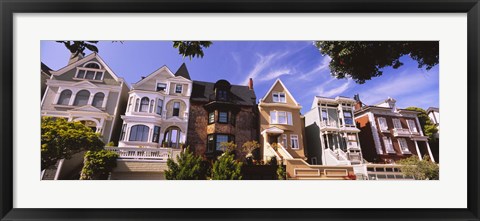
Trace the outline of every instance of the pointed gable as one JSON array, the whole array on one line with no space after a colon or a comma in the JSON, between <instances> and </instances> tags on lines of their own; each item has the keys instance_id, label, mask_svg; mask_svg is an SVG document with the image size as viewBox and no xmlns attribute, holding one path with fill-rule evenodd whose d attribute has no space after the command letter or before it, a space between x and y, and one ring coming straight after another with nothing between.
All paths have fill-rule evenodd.
<instances>
[{"instance_id":1,"label":"pointed gable","mask_svg":"<svg viewBox=\"0 0 480 221\"><path fill-rule=\"evenodd\" d=\"M176 72L175 75L176 76L178 77L179 76L183 77L189 80L191 80L188 70L185 63L182 63L182 64Z\"/></svg>"},{"instance_id":2,"label":"pointed gable","mask_svg":"<svg viewBox=\"0 0 480 221\"><path fill-rule=\"evenodd\" d=\"M155 90L157 81L160 82L166 82L168 78L176 77L168 67L164 65L146 77L142 78L141 80L134 84L132 86L133 89L137 89L150 91Z\"/></svg>"},{"instance_id":3,"label":"pointed gable","mask_svg":"<svg viewBox=\"0 0 480 221\"><path fill-rule=\"evenodd\" d=\"M296 106L300 106L300 105L294 98L286 87L280 79L277 79L275 82L266 94L261 100L261 102L268 103L279 103L273 101L273 94L278 92L283 93L285 94L286 104L289 105Z\"/></svg>"}]
</instances>

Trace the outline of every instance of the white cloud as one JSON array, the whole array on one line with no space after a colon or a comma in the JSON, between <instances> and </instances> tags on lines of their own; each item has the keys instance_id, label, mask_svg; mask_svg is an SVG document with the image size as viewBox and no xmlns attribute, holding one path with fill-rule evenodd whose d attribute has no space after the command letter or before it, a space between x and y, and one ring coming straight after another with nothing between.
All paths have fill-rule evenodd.
<instances>
[{"instance_id":1,"label":"white cloud","mask_svg":"<svg viewBox=\"0 0 480 221\"><path fill-rule=\"evenodd\" d=\"M331 60L331 58L327 56L325 56L319 65L315 67L315 68L304 74L300 74L298 78L298 79L303 80L311 80L311 77L315 76L313 75L317 75L317 76L322 72L326 70L329 70L329 63Z\"/></svg>"},{"instance_id":2,"label":"white cloud","mask_svg":"<svg viewBox=\"0 0 480 221\"><path fill-rule=\"evenodd\" d=\"M267 55L265 55L257 54L258 58L257 62L244 80L241 84L244 85L248 84L249 78L253 78L256 82L260 81L261 82L262 77L257 77L262 73L263 73L265 69L272 66L272 65L276 60L280 59L289 53L289 51L286 51L282 53L279 52Z\"/></svg>"},{"instance_id":3,"label":"white cloud","mask_svg":"<svg viewBox=\"0 0 480 221\"><path fill-rule=\"evenodd\" d=\"M338 80L336 78L332 78L330 79L313 90L310 94L313 94L317 96L329 97L333 97L341 95L344 92L349 89L353 81L349 79L345 81ZM336 83L338 82L343 82L340 84ZM337 81L335 82L336 79Z\"/></svg>"},{"instance_id":4,"label":"white cloud","mask_svg":"<svg viewBox=\"0 0 480 221\"><path fill-rule=\"evenodd\" d=\"M290 69L284 68L286 69L280 69L272 71L271 71L262 77L257 80L261 82L270 80L275 79L283 75L290 75L294 72Z\"/></svg>"}]
</instances>

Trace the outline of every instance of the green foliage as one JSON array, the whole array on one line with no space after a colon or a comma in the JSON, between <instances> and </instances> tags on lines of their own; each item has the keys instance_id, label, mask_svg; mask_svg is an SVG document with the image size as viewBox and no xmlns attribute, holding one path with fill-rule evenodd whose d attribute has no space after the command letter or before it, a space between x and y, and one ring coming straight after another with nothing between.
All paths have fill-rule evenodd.
<instances>
[{"instance_id":1,"label":"green foliage","mask_svg":"<svg viewBox=\"0 0 480 221\"><path fill-rule=\"evenodd\" d=\"M41 123L41 168L42 170L56 163L60 159L70 159L73 154L88 150L103 150L104 144L97 133L95 133L88 127L79 122L69 122L62 118L55 119L50 117L43 117Z\"/></svg>"},{"instance_id":2,"label":"green foliage","mask_svg":"<svg viewBox=\"0 0 480 221\"><path fill-rule=\"evenodd\" d=\"M206 178L208 167L206 162L204 162L200 156L196 156L188 147L176 157L176 162L170 158L167 161L168 170L165 171L166 179L171 180L205 180Z\"/></svg>"},{"instance_id":3,"label":"green foliage","mask_svg":"<svg viewBox=\"0 0 480 221\"><path fill-rule=\"evenodd\" d=\"M179 49L179 54L183 56L183 57L187 57L191 58L198 57L203 58L204 54L203 50L209 47L213 43L210 41L173 41L173 47ZM64 44L67 49L72 53L75 58L80 54L84 56L85 54L85 48L93 52L98 53L99 51L96 45L99 41L56 41L56 42ZM123 43L122 41L119 42ZM117 41L112 41L115 42Z\"/></svg>"},{"instance_id":4,"label":"green foliage","mask_svg":"<svg viewBox=\"0 0 480 221\"><path fill-rule=\"evenodd\" d=\"M111 147L115 146L115 143L112 141L110 141L110 142L106 144L106 146Z\"/></svg>"},{"instance_id":5,"label":"green foliage","mask_svg":"<svg viewBox=\"0 0 480 221\"><path fill-rule=\"evenodd\" d=\"M278 151L278 144L276 143L272 143L271 146L275 151Z\"/></svg>"},{"instance_id":6,"label":"green foliage","mask_svg":"<svg viewBox=\"0 0 480 221\"><path fill-rule=\"evenodd\" d=\"M257 141L253 140L252 141L248 141L243 144L242 147L242 151L244 155L248 157L253 155L252 153L255 149L260 148L260 144Z\"/></svg>"},{"instance_id":7,"label":"green foliage","mask_svg":"<svg viewBox=\"0 0 480 221\"><path fill-rule=\"evenodd\" d=\"M178 49L179 50L179 54L183 56L184 58L187 57L191 58L198 57L203 58L204 54L203 50L208 47L213 43L210 41L173 41L173 47Z\"/></svg>"},{"instance_id":8,"label":"green foliage","mask_svg":"<svg viewBox=\"0 0 480 221\"><path fill-rule=\"evenodd\" d=\"M240 180L242 179L241 172L242 163L235 160L234 157L235 156L231 153L232 152L228 150L224 153L223 153L213 165L212 172L212 177L210 177L214 180Z\"/></svg>"},{"instance_id":9,"label":"green foliage","mask_svg":"<svg viewBox=\"0 0 480 221\"><path fill-rule=\"evenodd\" d=\"M429 70L439 63L439 41L346 41L317 41L313 43L320 51L322 55L327 55L332 59L329 65L332 75L339 79L346 78L351 78L361 85L373 77L377 77L383 75L382 68L391 66L395 70L404 64L399 61L401 56L408 55L418 63L418 68L425 68Z\"/></svg>"},{"instance_id":10,"label":"green foliage","mask_svg":"<svg viewBox=\"0 0 480 221\"><path fill-rule=\"evenodd\" d=\"M410 157L399 161L396 163L403 165L401 168L402 173L407 176L413 176L415 179L420 180L438 180L439 178L439 167L437 163L432 162L428 156L424 156L422 161L417 156L412 156Z\"/></svg>"},{"instance_id":11,"label":"green foliage","mask_svg":"<svg viewBox=\"0 0 480 221\"><path fill-rule=\"evenodd\" d=\"M117 166L117 162L118 154L112 151L106 150L100 150L98 151L87 151L84 157L84 166L83 166L80 178L82 180L103 180L107 179L110 172Z\"/></svg>"},{"instance_id":12,"label":"green foliage","mask_svg":"<svg viewBox=\"0 0 480 221\"><path fill-rule=\"evenodd\" d=\"M224 151L235 151L237 147L237 145L232 141L228 141L230 142L221 142L220 145L220 149L222 149Z\"/></svg>"},{"instance_id":13,"label":"green foliage","mask_svg":"<svg viewBox=\"0 0 480 221\"><path fill-rule=\"evenodd\" d=\"M438 131L437 127L434 124L430 119L427 114L426 111L421 108L415 107L408 107L405 109L420 112L417 116L418 116L419 122L421 126L424 133L424 135L429 137L429 140L433 140L434 138L434 136Z\"/></svg>"},{"instance_id":14,"label":"green foliage","mask_svg":"<svg viewBox=\"0 0 480 221\"><path fill-rule=\"evenodd\" d=\"M277 172L276 170L278 180L286 180L286 172L284 166L281 164L279 164L277 168Z\"/></svg>"}]
</instances>

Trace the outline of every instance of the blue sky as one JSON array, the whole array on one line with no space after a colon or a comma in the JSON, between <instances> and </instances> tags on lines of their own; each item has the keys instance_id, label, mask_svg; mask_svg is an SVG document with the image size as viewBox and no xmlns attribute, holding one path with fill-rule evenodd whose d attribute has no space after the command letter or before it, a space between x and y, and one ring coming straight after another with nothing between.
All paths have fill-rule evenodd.
<instances>
[{"instance_id":1,"label":"blue sky","mask_svg":"<svg viewBox=\"0 0 480 221\"><path fill-rule=\"evenodd\" d=\"M252 77L254 81L254 88L258 99L262 98L277 78L281 79L298 102L303 106L302 113L308 112L315 95L328 97L343 96L351 97L359 92L361 100L366 104L373 105L391 97L397 100L397 107L404 108L410 106L416 106L426 109L430 107L439 107L439 72L438 65L428 71L417 68L417 63L407 56L400 58L404 65L397 69L385 68L382 76L374 78L364 84L356 84L353 80L345 79L337 79L331 76L328 64L330 57L321 55L311 41L214 41L212 45L206 49L204 58L183 58L178 54L178 50L173 48L171 41L124 41L123 43L107 41L98 42L99 54L116 74L125 79L130 85L164 65L168 66L174 73L184 61L193 80L215 82L220 79L225 79L234 84L247 85L248 78ZM54 70L58 70L67 64L70 52L62 45L53 41L41 41L41 61Z\"/></svg>"}]
</instances>

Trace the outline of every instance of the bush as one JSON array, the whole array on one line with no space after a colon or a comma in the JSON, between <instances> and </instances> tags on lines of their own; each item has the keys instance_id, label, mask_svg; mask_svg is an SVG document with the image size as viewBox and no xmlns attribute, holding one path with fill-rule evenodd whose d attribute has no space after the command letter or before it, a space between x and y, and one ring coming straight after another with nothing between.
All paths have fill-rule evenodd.
<instances>
[{"instance_id":1,"label":"bush","mask_svg":"<svg viewBox=\"0 0 480 221\"><path fill-rule=\"evenodd\" d=\"M206 175L208 171L208 163L204 162L200 156L195 156L188 146L185 151L181 152L179 156L176 157L176 162L170 158L167 161L168 170L164 172L167 180L206 180Z\"/></svg>"},{"instance_id":2,"label":"bush","mask_svg":"<svg viewBox=\"0 0 480 221\"><path fill-rule=\"evenodd\" d=\"M281 164L279 164L277 168L277 179L280 180L286 180L286 172L284 166Z\"/></svg>"},{"instance_id":3,"label":"bush","mask_svg":"<svg viewBox=\"0 0 480 221\"><path fill-rule=\"evenodd\" d=\"M242 163L235 160L233 155L231 151L227 150L224 154L222 154L214 164L212 170L212 177L210 177L214 180L240 180L242 179L241 172Z\"/></svg>"},{"instance_id":4,"label":"bush","mask_svg":"<svg viewBox=\"0 0 480 221\"><path fill-rule=\"evenodd\" d=\"M80 179L83 180L102 180L107 179L110 172L117 166L117 162L118 154L112 151L104 150L98 151L87 151L84 157L84 166L83 166Z\"/></svg>"},{"instance_id":5,"label":"bush","mask_svg":"<svg viewBox=\"0 0 480 221\"><path fill-rule=\"evenodd\" d=\"M412 156L410 157L399 161L396 163L403 165L401 168L401 172L406 176L412 176L418 180L439 180L439 166L435 163L430 160L429 156L424 156L423 160L421 160L416 156Z\"/></svg>"}]
</instances>

